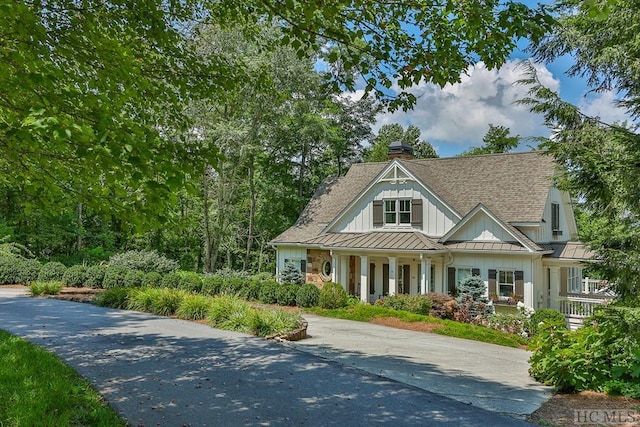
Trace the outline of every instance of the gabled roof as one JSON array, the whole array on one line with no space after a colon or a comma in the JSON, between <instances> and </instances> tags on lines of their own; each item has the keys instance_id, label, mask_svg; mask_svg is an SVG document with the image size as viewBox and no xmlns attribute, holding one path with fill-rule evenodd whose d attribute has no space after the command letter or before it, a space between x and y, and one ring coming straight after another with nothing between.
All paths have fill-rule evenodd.
<instances>
[{"instance_id":1,"label":"gabled roof","mask_svg":"<svg viewBox=\"0 0 640 427\"><path fill-rule=\"evenodd\" d=\"M555 170L555 164L552 158L539 152L516 153L417 160L393 160L400 164L426 188L463 217L473 210L478 204L482 204L505 224L529 222L539 222L542 218L549 190ZM324 234L325 227L345 210L368 188L373 185L384 169L389 166L389 162L353 164L344 177L327 179L316 192L295 224L270 243L301 243ZM510 228L524 237L515 228Z\"/></svg>"}]
</instances>

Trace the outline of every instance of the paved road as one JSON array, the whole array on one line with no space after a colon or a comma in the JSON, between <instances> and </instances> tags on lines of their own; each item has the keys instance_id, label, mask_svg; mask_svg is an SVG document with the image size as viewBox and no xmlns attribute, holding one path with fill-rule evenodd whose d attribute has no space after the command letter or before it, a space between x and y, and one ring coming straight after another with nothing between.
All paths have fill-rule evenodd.
<instances>
[{"instance_id":1,"label":"paved road","mask_svg":"<svg viewBox=\"0 0 640 427\"><path fill-rule=\"evenodd\" d=\"M111 404L134 426L233 426L272 425L311 426L388 424L392 425L511 426L526 425L522 421L438 395L413 386L286 346L241 334L212 329L199 324L133 312L106 309L89 305L46 299L33 299L17 295L14 291L1 289L0 294L0 328L23 337L56 353L92 382Z\"/></svg>"}]
</instances>

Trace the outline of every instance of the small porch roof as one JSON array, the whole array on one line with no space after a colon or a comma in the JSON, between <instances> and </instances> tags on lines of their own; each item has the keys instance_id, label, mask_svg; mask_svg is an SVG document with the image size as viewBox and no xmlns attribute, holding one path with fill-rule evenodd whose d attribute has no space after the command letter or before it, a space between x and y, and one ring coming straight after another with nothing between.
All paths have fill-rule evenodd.
<instances>
[{"instance_id":1,"label":"small porch roof","mask_svg":"<svg viewBox=\"0 0 640 427\"><path fill-rule=\"evenodd\" d=\"M414 252L446 250L446 247L435 239L429 237L419 232L399 232L382 231L378 232L354 233L328 233L306 241L307 244L315 244L328 249L344 249L369 250L383 250L410 251Z\"/></svg>"},{"instance_id":2,"label":"small porch roof","mask_svg":"<svg viewBox=\"0 0 640 427\"><path fill-rule=\"evenodd\" d=\"M573 260L586 261L595 259L595 253L588 249L588 248L583 242L574 242L570 241L568 242L557 242L541 245L543 248L553 252L545 256L545 258L551 258L561 260Z\"/></svg>"},{"instance_id":3,"label":"small porch roof","mask_svg":"<svg viewBox=\"0 0 640 427\"><path fill-rule=\"evenodd\" d=\"M451 250L474 251L489 251L494 252L498 251L511 252L518 252L529 253L530 251L517 242L502 242L498 241L492 242L467 241L463 242L447 242L446 247Z\"/></svg>"}]
</instances>

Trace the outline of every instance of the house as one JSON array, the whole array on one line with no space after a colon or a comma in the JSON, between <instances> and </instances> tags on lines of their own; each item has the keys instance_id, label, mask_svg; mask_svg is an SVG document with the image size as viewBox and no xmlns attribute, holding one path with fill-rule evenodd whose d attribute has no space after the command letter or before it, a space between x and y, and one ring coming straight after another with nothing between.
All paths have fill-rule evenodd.
<instances>
[{"instance_id":1,"label":"house","mask_svg":"<svg viewBox=\"0 0 640 427\"><path fill-rule=\"evenodd\" d=\"M338 282L351 294L370 304L383 295L436 292L451 293L461 281L473 274L485 280L490 298L506 304L518 300L535 309L545 307L559 308L562 297L582 289L582 266L592 255L577 239L577 229L569 195L554 186L554 176L557 171L553 158L540 152L529 152L433 159L413 160L410 148L398 143L391 146L389 162L353 164L345 176L326 180L319 188L294 225L271 242L277 251L277 274L289 261L306 274L306 280L320 285L328 281Z\"/></svg>"}]
</instances>

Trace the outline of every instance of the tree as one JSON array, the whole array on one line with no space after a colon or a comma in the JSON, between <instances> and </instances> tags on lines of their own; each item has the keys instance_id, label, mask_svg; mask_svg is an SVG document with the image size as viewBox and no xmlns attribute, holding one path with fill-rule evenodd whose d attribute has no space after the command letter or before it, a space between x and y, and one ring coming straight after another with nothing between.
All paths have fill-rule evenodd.
<instances>
[{"instance_id":1,"label":"tree","mask_svg":"<svg viewBox=\"0 0 640 427\"><path fill-rule=\"evenodd\" d=\"M327 74L334 87L354 89L361 76L366 80L365 92L386 100L389 107L412 106L416 97L405 92L392 99L386 91L396 80L402 89L425 80L441 85L455 81L474 61L483 61L489 67L500 66L521 37L539 38L551 22L544 10L534 11L519 3L497 1L392 3L340 0L319 6L314 2L251 0L160 2L139 1L117 2L60 0L47 2L4 2L0 10L0 182L16 186L50 209L58 208L57 200L68 193L88 208L138 225L162 219L164 208L175 202L175 190L186 187L196 193L198 188L189 177L200 174L201 164L215 165L219 157L216 149L189 135L193 126L184 106L188 101L206 98L224 98L228 91L244 80L243 62L228 62L214 56L202 57L192 40L203 22L224 25L244 24L246 37L261 37L252 25L262 22L277 22L283 33L269 50L285 44L294 47L303 58L309 51L324 52L331 69Z\"/></svg>"},{"instance_id":2,"label":"tree","mask_svg":"<svg viewBox=\"0 0 640 427\"><path fill-rule=\"evenodd\" d=\"M640 232L640 191L638 187L640 180L640 137L636 127L624 123L608 124L595 117L586 116L575 106L562 100L557 94L541 85L532 66L528 68L528 77L521 82L532 85L529 96L521 102L531 106L531 111L543 114L548 126L555 131L553 136L542 144L566 171L558 184L570 190L590 219L582 237L597 254L599 261L591 267L617 286L621 301L640 306ZM550 34L533 48L534 58L538 60L551 61L563 55L572 55L576 61L568 71L569 75L587 76L595 91L616 90L622 95L621 105L625 107L633 119L640 117L640 75L637 71L640 54L634 25L640 18L640 11L633 1L595 2L589 8L577 0L567 0L557 3L558 24Z\"/></svg>"},{"instance_id":3,"label":"tree","mask_svg":"<svg viewBox=\"0 0 640 427\"><path fill-rule=\"evenodd\" d=\"M382 162L388 160L388 150L391 143L396 141L400 141L412 147L413 149L415 158L433 158L438 156L431 144L424 140L420 139L421 132L415 125L409 125L406 130L399 124L388 124L382 126L379 130L372 143L363 153L364 162Z\"/></svg>"},{"instance_id":4,"label":"tree","mask_svg":"<svg viewBox=\"0 0 640 427\"><path fill-rule=\"evenodd\" d=\"M464 156L488 154L506 153L517 147L521 139L519 135L514 136L510 136L510 132L509 128L502 126L496 126L490 123L488 131L483 138L484 146L480 147L473 147L459 155Z\"/></svg>"}]
</instances>

